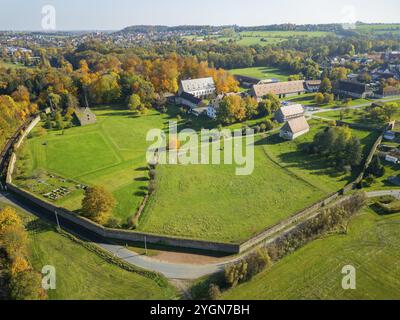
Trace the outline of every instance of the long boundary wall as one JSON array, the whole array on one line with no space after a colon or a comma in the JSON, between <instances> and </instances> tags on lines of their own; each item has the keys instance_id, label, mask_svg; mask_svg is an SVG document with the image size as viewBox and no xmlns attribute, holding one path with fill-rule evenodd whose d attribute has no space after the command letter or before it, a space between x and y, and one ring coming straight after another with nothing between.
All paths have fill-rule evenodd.
<instances>
[{"instance_id":1,"label":"long boundary wall","mask_svg":"<svg viewBox=\"0 0 400 320\"><path fill-rule=\"evenodd\" d=\"M8 190L43 209L57 214L67 220L110 240L119 240L129 242L142 242L186 249L192 249L225 253L236 254L241 253L263 242L273 235L283 230L292 224L306 218L314 212L330 204L344 194L354 189L362 180L364 173L383 138L383 132L372 148L365 163L363 172L358 178L343 189L333 194L303 210L293 215L289 218L263 231L252 238L240 244L222 243L175 237L165 236L134 231L112 229L104 227L93 222L72 212L49 203L36 197L32 194L26 191L20 189L12 183L12 175L15 167L16 159L15 153L12 154L10 159L6 178ZM15 146L15 151L20 146L23 140L41 119L37 116L22 134Z\"/></svg>"}]
</instances>

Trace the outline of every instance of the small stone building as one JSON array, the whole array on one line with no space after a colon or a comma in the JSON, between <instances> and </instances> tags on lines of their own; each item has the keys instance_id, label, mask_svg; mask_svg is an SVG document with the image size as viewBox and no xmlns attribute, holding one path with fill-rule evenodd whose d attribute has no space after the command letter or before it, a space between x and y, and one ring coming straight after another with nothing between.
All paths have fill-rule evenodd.
<instances>
[{"instance_id":1,"label":"small stone building","mask_svg":"<svg viewBox=\"0 0 400 320\"><path fill-rule=\"evenodd\" d=\"M84 126L92 124L95 124L97 120L96 116L92 111L91 109L87 107L88 108L76 108L75 111L75 115L80 125L80 126Z\"/></svg>"}]
</instances>

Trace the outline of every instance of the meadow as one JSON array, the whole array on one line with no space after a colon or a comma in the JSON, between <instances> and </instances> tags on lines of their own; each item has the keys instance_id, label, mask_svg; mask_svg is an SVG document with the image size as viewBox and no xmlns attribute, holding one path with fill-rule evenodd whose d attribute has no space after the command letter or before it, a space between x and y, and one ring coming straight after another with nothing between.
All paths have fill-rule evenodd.
<instances>
[{"instance_id":1,"label":"meadow","mask_svg":"<svg viewBox=\"0 0 400 320\"><path fill-rule=\"evenodd\" d=\"M57 289L48 292L49 300L135 300L172 299L177 296L176 290L167 285L165 280L159 283L133 272L129 272L109 263L90 251L54 230L51 226L41 220L22 211L17 211L23 219L29 233L30 245L29 259L35 270L40 271L46 265L53 265L56 269ZM0 209L6 205L0 202Z\"/></svg>"},{"instance_id":2,"label":"meadow","mask_svg":"<svg viewBox=\"0 0 400 320\"><path fill-rule=\"evenodd\" d=\"M388 216L380 216L368 208L352 220L347 234L330 234L305 246L277 263L270 269L258 275L250 281L224 293L221 298L229 300L253 299L260 300L296 300L300 299L325 300L334 300L338 299L351 300L378 300L383 299L396 300L400 299L400 270L399 266L400 256L400 240L398 236L400 219L400 214ZM356 269L357 290L343 290L341 286L343 275L340 270L347 265L353 265Z\"/></svg>"},{"instance_id":3,"label":"meadow","mask_svg":"<svg viewBox=\"0 0 400 320\"><path fill-rule=\"evenodd\" d=\"M91 185L102 185L112 192L118 202L113 214L123 224L135 213L147 191L148 179L148 172L145 154L147 149L146 135L149 130L155 128L161 128L167 125L169 116L153 112L141 117L136 117L122 109L105 107L95 111L98 120L96 124L84 127L76 127L61 131L49 131L43 136L37 136L33 130L33 137L28 140L27 147L29 154L26 175L30 179L16 179L17 184L30 191L40 178L45 171L67 179L67 183L75 182L76 184ZM59 205L71 210L80 210L83 190L73 192L69 195L54 202Z\"/></svg>"},{"instance_id":4,"label":"meadow","mask_svg":"<svg viewBox=\"0 0 400 320\"><path fill-rule=\"evenodd\" d=\"M208 40L208 39L221 42L233 42L240 45L247 46L252 46L257 45L264 46L276 44L291 39L298 39L308 37L324 37L333 33L326 32L310 31L311 32L303 31L245 31L238 33L233 37L215 36L204 37L196 36L184 36L184 38L192 40L201 40L203 39Z\"/></svg>"},{"instance_id":5,"label":"meadow","mask_svg":"<svg viewBox=\"0 0 400 320\"><path fill-rule=\"evenodd\" d=\"M284 71L277 68L269 67L250 67L252 68L248 68L234 69L228 70L231 74L236 75L240 75L244 76L253 77L262 80L275 78L281 81L288 81L288 76L289 78L290 74Z\"/></svg>"},{"instance_id":6,"label":"meadow","mask_svg":"<svg viewBox=\"0 0 400 320\"><path fill-rule=\"evenodd\" d=\"M355 178L356 172L352 175L340 175L328 168L323 159L310 156L301 149L302 144L311 141L316 133L325 125L320 122L314 122L310 133L292 142L282 141L276 133L259 138L255 141L255 168L253 174L246 176L235 176L235 165L193 165L185 166L179 165L159 166L157 170L157 187L140 220L138 230L147 232L194 238L237 243L247 239L268 227L312 204L323 197L340 189ZM378 136L373 132L352 130L354 134L360 138L366 153Z\"/></svg>"}]
</instances>

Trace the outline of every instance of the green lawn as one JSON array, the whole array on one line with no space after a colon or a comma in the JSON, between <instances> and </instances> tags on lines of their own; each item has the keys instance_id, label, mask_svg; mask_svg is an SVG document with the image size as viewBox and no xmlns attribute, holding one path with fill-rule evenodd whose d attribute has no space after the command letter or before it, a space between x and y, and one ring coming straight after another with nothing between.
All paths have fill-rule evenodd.
<instances>
[{"instance_id":1,"label":"green lawn","mask_svg":"<svg viewBox=\"0 0 400 320\"><path fill-rule=\"evenodd\" d=\"M234 75L239 75L252 77L260 79L260 80L267 79L275 78L280 80L281 81L287 81L290 74L276 68L270 67L253 67L251 68L234 69L228 71Z\"/></svg>"},{"instance_id":2,"label":"green lawn","mask_svg":"<svg viewBox=\"0 0 400 320\"><path fill-rule=\"evenodd\" d=\"M140 220L138 229L142 231L236 243L244 240L315 202L325 196L342 188L355 177L356 172L351 176L337 175L335 171L329 169L323 159L312 157L300 150L301 144L312 140L314 135L322 128L321 122L315 122L310 133L293 142L282 141L276 134L257 140L255 150L255 170L250 176L235 176L235 166L231 165L211 166L213 165L167 166L158 166L157 188ZM366 131L353 131L367 147L375 142L377 135Z\"/></svg>"},{"instance_id":3,"label":"green lawn","mask_svg":"<svg viewBox=\"0 0 400 320\"><path fill-rule=\"evenodd\" d=\"M51 226L30 215L19 211L24 220L29 233L30 241L30 260L35 270L40 272L44 265L53 265L56 269L56 290L49 291L49 299L54 300L139 300L172 299L177 295L174 289L166 284L166 280L162 280L159 284L155 281L133 272L126 271L105 261L95 254L69 239L56 232ZM4 206L1 202L0 208Z\"/></svg>"},{"instance_id":4,"label":"green lawn","mask_svg":"<svg viewBox=\"0 0 400 320\"><path fill-rule=\"evenodd\" d=\"M239 286L223 294L222 299L234 300L249 299L265 300L306 299L341 299L350 300L365 299L369 300L382 299L400 299L400 270L399 266L400 256L400 240L399 236L400 215L380 216L366 208L363 213L352 220L348 235L332 235L313 242L280 261L269 270L262 273L249 282ZM357 290L342 290L341 284L343 277L340 270L347 265L353 265L356 269Z\"/></svg>"},{"instance_id":5,"label":"green lawn","mask_svg":"<svg viewBox=\"0 0 400 320\"><path fill-rule=\"evenodd\" d=\"M228 37L218 36L212 35L208 37L196 36L184 36L184 38L191 40L209 40L223 42L234 42L239 45L248 46L258 45L265 46L282 42L291 39L298 39L310 37L323 37L332 34L328 32L318 32L296 31L245 31L237 34L233 37Z\"/></svg>"},{"instance_id":6,"label":"green lawn","mask_svg":"<svg viewBox=\"0 0 400 320\"><path fill-rule=\"evenodd\" d=\"M151 112L147 116L135 117L123 110L107 108L96 110L98 120L97 124L84 127L75 127L64 131L64 135L59 131L49 131L44 137L35 137L28 140L27 145L30 155L30 160L28 166L28 176L33 176L43 170L85 185L103 185L113 193L117 200L118 204L114 211L114 215L124 223L134 214L142 200L148 184L148 175L145 155L147 148L146 135L149 130L155 128L162 128L168 121L169 116ZM79 210L84 191L80 190L56 201L58 205L74 210ZM38 179L19 179L15 181L31 192ZM46 180L43 184L49 183Z\"/></svg>"}]
</instances>

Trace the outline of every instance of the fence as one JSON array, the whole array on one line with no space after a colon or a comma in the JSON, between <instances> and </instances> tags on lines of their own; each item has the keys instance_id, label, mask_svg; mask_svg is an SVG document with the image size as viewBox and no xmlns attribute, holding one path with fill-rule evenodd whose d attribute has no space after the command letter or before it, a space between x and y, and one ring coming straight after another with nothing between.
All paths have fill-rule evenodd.
<instances>
[{"instance_id":1,"label":"fence","mask_svg":"<svg viewBox=\"0 0 400 320\"><path fill-rule=\"evenodd\" d=\"M281 222L276 225L265 230L248 240L240 244L223 243L168 236L159 235L126 230L120 230L107 228L97 224L68 210L61 208L40 199L26 191L20 189L12 183L12 175L14 170L16 159L15 153L12 154L10 159L6 178L8 190L18 195L24 199L38 206L44 210L55 213L74 224L82 227L97 234L102 237L112 240L118 240L128 242L142 242L185 249L191 249L233 254L241 253L267 240L268 238L300 220L304 219L314 212L330 204L344 194L353 189L362 181L364 173L372 159L379 145L383 139L384 131L373 146L365 163L363 171L353 183L351 183L343 189L333 194L303 210L297 213L286 220ZM36 117L22 134L23 138L18 140L14 147L19 147L22 141L29 133L38 122Z\"/></svg>"}]
</instances>

